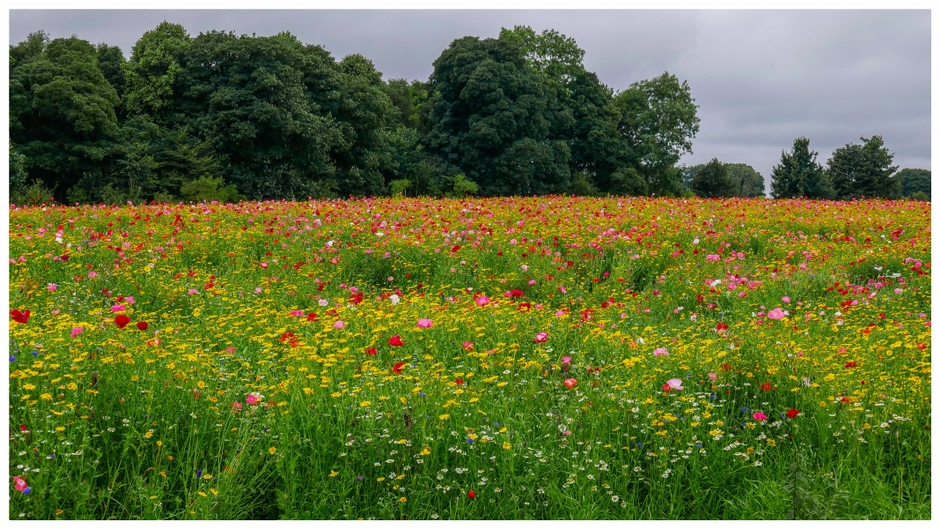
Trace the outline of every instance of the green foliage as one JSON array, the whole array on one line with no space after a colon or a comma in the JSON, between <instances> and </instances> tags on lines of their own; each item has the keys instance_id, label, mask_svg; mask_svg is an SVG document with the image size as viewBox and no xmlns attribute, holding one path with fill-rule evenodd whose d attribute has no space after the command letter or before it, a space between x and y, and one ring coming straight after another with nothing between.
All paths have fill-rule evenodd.
<instances>
[{"instance_id":1,"label":"green foliage","mask_svg":"<svg viewBox=\"0 0 940 529\"><path fill-rule=\"evenodd\" d=\"M28 175L26 169L26 157L15 148L14 144L10 140L9 145L9 190L11 198L21 191L25 188Z\"/></svg>"},{"instance_id":2,"label":"green foliage","mask_svg":"<svg viewBox=\"0 0 940 529\"><path fill-rule=\"evenodd\" d=\"M891 165L894 156L885 148L881 136L874 136L869 139L861 138L862 144L850 144L835 150L827 163L827 170L838 198L845 199L862 197L873 198L900 198L902 189L901 182L892 175L898 168Z\"/></svg>"},{"instance_id":3,"label":"green foliage","mask_svg":"<svg viewBox=\"0 0 940 529\"><path fill-rule=\"evenodd\" d=\"M748 198L765 197L765 186L763 176L749 165L741 163L726 163L724 165L728 172L728 176L732 182L736 190L734 196Z\"/></svg>"},{"instance_id":4,"label":"green foliage","mask_svg":"<svg viewBox=\"0 0 940 529\"><path fill-rule=\"evenodd\" d=\"M897 172L893 177L901 182L901 195L907 197L912 197L915 193L919 192L925 195L929 202L931 195L931 171L926 169L922 169L904 168Z\"/></svg>"},{"instance_id":5,"label":"green foliage","mask_svg":"<svg viewBox=\"0 0 940 529\"><path fill-rule=\"evenodd\" d=\"M424 140L428 153L437 156L479 184L482 195L538 195L568 190L570 177L569 166L570 152L566 142L553 139L551 126L560 111L552 87L546 78L526 63L523 50L514 40L465 37L454 41L434 63L434 69L429 82L429 131Z\"/></svg>"},{"instance_id":6,"label":"green foliage","mask_svg":"<svg viewBox=\"0 0 940 529\"><path fill-rule=\"evenodd\" d=\"M725 198L737 196L738 189L733 181L729 176L728 168L716 158L714 158L697 172L691 183L691 190L698 196L704 198Z\"/></svg>"},{"instance_id":7,"label":"green foliage","mask_svg":"<svg viewBox=\"0 0 940 529\"><path fill-rule=\"evenodd\" d=\"M462 174L457 174L453 180L453 189L452 196L457 197L463 197L476 194L479 190L479 186L474 182Z\"/></svg>"},{"instance_id":8,"label":"green foliage","mask_svg":"<svg viewBox=\"0 0 940 529\"><path fill-rule=\"evenodd\" d=\"M923 201L927 202L931 201L930 196L922 191L916 191L908 197L913 200Z\"/></svg>"},{"instance_id":9,"label":"green foliage","mask_svg":"<svg viewBox=\"0 0 940 529\"><path fill-rule=\"evenodd\" d=\"M404 79L391 79L385 85L384 90L389 99L399 112L394 118L399 124L415 130L419 126L421 109L428 97L426 84L416 80L409 83Z\"/></svg>"},{"instance_id":10,"label":"green foliage","mask_svg":"<svg viewBox=\"0 0 940 529\"><path fill-rule=\"evenodd\" d=\"M237 190L233 184L225 185L223 181L219 178L213 178L204 176L195 180L188 182L181 187L180 194L185 200L193 202L204 201L217 201L225 203L237 202L239 198Z\"/></svg>"},{"instance_id":11,"label":"green foliage","mask_svg":"<svg viewBox=\"0 0 940 529\"><path fill-rule=\"evenodd\" d=\"M115 143L119 128L115 111L121 100L97 67L97 50L89 43L76 37L46 41L41 31L11 50L11 56L20 58L10 72L10 140L26 158L25 169L31 179L40 179L49 188L69 189L83 174L100 175L106 173L116 154Z\"/></svg>"},{"instance_id":12,"label":"green foliage","mask_svg":"<svg viewBox=\"0 0 940 529\"><path fill-rule=\"evenodd\" d=\"M163 22L154 29L145 33L132 48L131 59L124 64L125 95L124 103L130 114L148 114L159 123L163 123L170 119L176 94L174 90L174 85L183 73L182 58L193 40L181 25Z\"/></svg>"},{"instance_id":13,"label":"green foliage","mask_svg":"<svg viewBox=\"0 0 940 529\"><path fill-rule=\"evenodd\" d=\"M784 198L805 197L819 199L833 198L833 191L829 174L816 161L817 152L809 150L809 138L799 137L794 140L793 148L790 153L782 152L781 163L773 168L771 185L773 198Z\"/></svg>"},{"instance_id":14,"label":"green foliage","mask_svg":"<svg viewBox=\"0 0 940 529\"><path fill-rule=\"evenodd\" d=\"M674 195L681 189L681 173L673 168L683 153L692 153L692 139L698 131L700 119L687 82L680 82L676 76L666 72L659 77L634 83L626 90L614 96L614 103L620 114L617 128L628 149L631 163L650 185L650 192L659 195Z\"/></svg>"},{"instance_id":15,"label":"green foliage","mask_svg":"<svg viewBox=\"0 0 940 529\"><path fill-rule=\"evenodd\" d=\"M15 191L11 191L10 199L11 203L28 206L37 206L53 202L53 191L45 186L41 180L35 179L30 185L21 187Z\"/></svg>"},{"instance_id":16,"label":"green foliage","mask_svg":"<svg viewBox=\"0 0 940 529\"><path fill-rule=\"evenodd\" d=\"M412 183L410 180L404 179L399 180L394 180L389 183L389 188L392 196L404 196L407 189L411 187Z\"/></svg>"}]
</instances>

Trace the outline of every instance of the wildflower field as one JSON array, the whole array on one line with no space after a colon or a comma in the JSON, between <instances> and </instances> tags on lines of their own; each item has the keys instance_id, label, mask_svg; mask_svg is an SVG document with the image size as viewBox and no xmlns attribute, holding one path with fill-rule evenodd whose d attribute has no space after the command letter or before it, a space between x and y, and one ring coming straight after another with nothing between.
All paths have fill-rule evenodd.
<instances>
[{"instance_id":1,"label":"wildflower field","mask_svg":"<svg viewBox=\"0 0 940 529\"><path fill-rule=\"evenodd\" d=\"M9 427L9 514L12 519L551 519L930 518L931 248L930 203L545 197L460 200L398 199L220 204L10 208Z\"/></svg>"}]
</instances>

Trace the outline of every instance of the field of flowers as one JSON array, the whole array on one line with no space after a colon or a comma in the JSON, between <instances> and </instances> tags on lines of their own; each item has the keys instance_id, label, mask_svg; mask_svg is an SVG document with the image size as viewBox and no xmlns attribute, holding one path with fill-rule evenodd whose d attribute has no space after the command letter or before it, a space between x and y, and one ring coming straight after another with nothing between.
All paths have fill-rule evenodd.
<instances>
[{"instance_id":1,"label":"field of flowers","mask_svg":"<svg viewBox=\"0 0 940 529\"><path fill-rule=\"evenodd\" d=\"M931 280L930 203L545 197L453 200L410 199L10 209L9 427L10 517L14 519L451 519L930 518Z\"/></svg>"}]
</instances>

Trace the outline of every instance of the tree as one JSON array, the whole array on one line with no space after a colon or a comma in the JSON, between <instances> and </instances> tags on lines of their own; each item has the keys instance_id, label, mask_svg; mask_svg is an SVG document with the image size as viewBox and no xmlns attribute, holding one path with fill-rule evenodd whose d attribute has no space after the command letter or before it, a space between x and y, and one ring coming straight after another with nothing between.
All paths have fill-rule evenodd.
<instances>
[{"instance_id":1,"label":"tree","mask_svg":"<svg viewBox=\"0 0 940 529\"><path fill-rule=\"evenodd\" d=\"M926 169L918 169L907 168L899 170L895 177L901 184L901 194L905 197L910 197L915 193L920 192L924 194L929 202L931 195L931 171Z\"/></svg>"},{"instance_id":2,"label":"tree","mask_svg":"<svg viewBox=\"0 0 940 529\"><path fill-rule=\"evenodd\" d=\"M892 176L898 167L891 165L894 156L885 148L881 136L874 136L869 139L861 138L862 144L850 144L835 150L832 156L827 163L827 171L831 178L834 188L839 199L845 199L862 197L871 198L897 198L901 196L901 182Z\"/></svg>"},{"instance_id":3,"label":"tree","mask_svg":"<svg viewBox=\"0 0 940 529\"><path fill-rule=\"evenodd\" d=\"M564 191L569 188L570 174L568 166L570 151L566 142L552 137L552 125L559 110L551 85L526 62L522 48L513 40L466 37L454 41L435 62L428 86L431 95L428 102L427 127L424 143L429 154L440 157L445 163L479 185L482 195L537 195Z\"/></svg>"},{"instance_id":4,"label":"tree","mask_svg":"<svg viewBox=\"0 0 940 529\"><path fill-rule=\"evenodd\" d=\"M762 175L749 165L741 163L728 163L724 165L727 170L729 177L735 188L734 196L746 198L764 197L765 193L765 184Z\"/></svg>"},{"instance_id":5,"label":"tree","mask_svg":"<svg viewBox=\"0 0 940 529\"><path fill-rule=\"evenodd\" d=\"M46 42L43 32L31 34L26 42L11 48L11 56L20 58L10 72L10 130L12 142L25 157L25 168L31 180L38 179L48 188L62 194L83 179L100 183L108 171L117 153L115 146L119 129L115 110L120 101L114 89L104 77L97 63L97 50L89 42L73 37Z\"/></svg>"},{"instance_id":6,"label":"tree","mask_svg":"<svg viewBox=\"0 0 940 529\"><path fill-rule=\"evenodd\" d=\"M626 90L614 96L614 103L619 113L618 129L629 152L630 164L648 181L651 193L673 195L681 191L681 173L673 168L683 153L692 153L692 140L699 129L697 110L687 82L681 82L673 75L666 72L659 77L634 83Z\"/></svg>"},{"instance_id":7,"label":"tree","mask_svg":"<svg viewBox=\"0 0 940 529\"><path fill-rule=\"evenodd\" d=\"M832 198L833 193L829 176L816 161L818 153L809 149L809 138L799 137L794 140L793 148L790 153L782 152L780 165L774 166L771 177L772 196L776 199L783 198L805 197L819 199Z\"/></svg>"},{"instance_id":8,"label":"tree","mask_svg":"<svg viewBox=\"0 0 940 529\"><path fill-rule=\"evenodd\" d=\"M698 196L704 198L725 198L737 196L738 189L735 184L729 176L727 167L716 158L713 159L702 167L695 175L691 183L691 190Z\"/></svg>"},{"instance_id":9,"label":"tree","mask_svg":"<svg viewBox=\"0 0 940 529\"><path fill-rule=\"evenodd\" d=\"M175 109L174 96L179 96L178 91L173 88L183 71L183 66L179 63L193 40L181 25L163 22L154 29L145 33L132 48L131 59L124 64L125 95L124 103L130 115L147 114L159 125L166 125Z\"/></svg>"}]
</instances>

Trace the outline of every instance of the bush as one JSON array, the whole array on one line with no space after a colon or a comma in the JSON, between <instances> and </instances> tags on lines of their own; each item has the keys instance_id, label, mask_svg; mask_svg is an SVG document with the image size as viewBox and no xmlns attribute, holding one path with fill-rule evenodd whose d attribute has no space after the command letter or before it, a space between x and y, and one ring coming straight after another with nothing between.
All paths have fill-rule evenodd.
<instances>
[{"instance_id":1,"label":"bush","mask_svg":"<svg viewBox=\"0 0 940 529\"><path fill-rule=\"evenodd\" d=\"M183 200L194 202L205 201L217 201L225 203L239 201L239 196L236 188L233 184L225 185L221 178L213 178L204 176L183 185L180 190Z\"/></svg>"}]
</instances>

